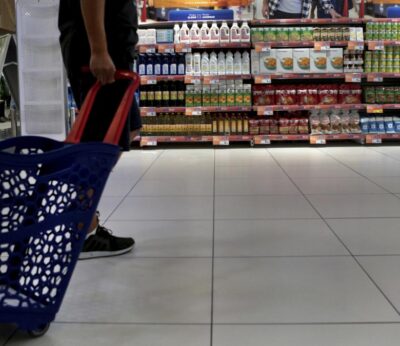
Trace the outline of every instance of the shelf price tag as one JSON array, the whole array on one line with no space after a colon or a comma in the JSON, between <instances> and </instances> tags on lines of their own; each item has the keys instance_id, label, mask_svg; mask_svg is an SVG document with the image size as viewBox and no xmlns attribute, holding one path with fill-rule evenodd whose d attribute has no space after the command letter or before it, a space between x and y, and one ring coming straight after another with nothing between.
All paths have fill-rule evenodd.
<instances>
[{"instance_id":1,"label":"shelf price tag","mask_svg":"<svg viewBox=\"0 0 400 346\"><path fill-rule=\"evenodd\" d=\"M153 77L141 76L141 84L144 85L153 85L157 84L157 78Z\"/></svg>"},{"instance_id":2,"label":"shelf price tag","mask_svg":"<svg viewBox=\"0 0 400 346\"><path fill-rule=\"evenodd\" d=\"M175 46L172 44L160 44L158 47L158 51L161 53L174 53L175 51Z\"/></svg>"},{"instance_id":3,"label":"shelf price tag","mask_svg":"<svg viewBox=\"0 0 400 346\"><path fill-rule=\"evenodd\" d=\"M198 76L186 75L185 78L185 84L194 84L198 85L201 84L202 80L200 76Z\"/></svg>"},{"instance_id":4,"label":"shelf price tag","mask_svg":"<svg viewBox=\"0 0 400 346\"><path fill-rule=\"evenodd\" d=\"M370 82L383 82L383 75L379 74L367 74L367 81Z\"/></svg>"},{"instance_id":5,"label":"shelf price tag","mask_svg":"<svg viewBox=\"0 0 400 346\"><path fill-rule=\"evenodd\" d=\"M187 53L193 52L192 51L192 49L190 45L188 44L183 43L179 43L175 45L175 48L176 52Z\"/></svg>"},{"instance_id":6,"label":"shelf price tag","mask_svg":"<svg viewBox=\"0 0 400 346\"><path fill-rule=\"evenodd\" d=\"M383 112L383 106L381 105L367 105L367 113L376 114L382 114Z\"/></svg>"},{"instance_id":7,"label":"shelf price tag","mask_svg":"<svg viewBox=\"0 0 400 346\"><path fill-rule=\"evenodd\" d=\"M256 52L268 52L270 51L272 47L271 44L261 43L255 43L255 48Z\"/></svg>"},{"instance_id":8,"label":"shelf price tag","mask_svg":"<svg viewBox=\"0 0 400 346\"><path fill-rule=\"evenodd\" d=\"M156 46L154 45L143 45L139 46L139 52L142 53L155 53L156 51Z\"/></svg>"},{"instance_id":9,"label":"shelf price tag","mask_svg":"<svg viewBox=\"0 0 400 346\"><path fill-rule=\"evenodd\" d=\"M274 110L273 107L263 106L257 108L257 114L260 116L270 116L274 114Z\"/></svg>"},{"instance_id":10,"label":"shelf price tag","mask_svg":"<svg viewBox=\"0 0 400 346\"><path fill-rule=\"evenodd\" d=\"M330 45L329 42L318 42L318 41L314 43L314 49L317 51L326 51L330 49Z\"/></svg>"},{"instance_id":11,"label":"shelf price tag","mask_svg":"<svg viewBox=\"0 0 400 346\"><path fill-rule=\"evenodd\" d=\"M348 83L361 83L362 75L361 73L346 73L345 76L345 81Z\"/></svg>"},{"instance_id":12,"label":"shelf price tag","mask_svg":"<svg viewBox=\"0 0 400 346\"><path fill-rule=\"evenodd\" d=\"M142 137L140 141L140 146L157 146L157 139L152 137Z\"/></svg>"},{"instance_id":13,"label":"shelf price tag","mask_svg":"<svg viewBox=\"0 0 400 346\"><path fill-rule=\"evenodd\" d=\"M271 142L268 136L255 136L254 139L254 144L259 145L270 145L271 143Z\"/></svg>"},{"instance_id":14,"label":"shelf price tag","mask_svg":"<svg viewBox=\"0 0 400 346\"><path fill-rule=\"evenodd\" d=\"M364 42L354 41L349 41L348 44L348 49L351 50L364 50Z\"/></svg>"},{"instance_id":15,"label":"shelf price tag","mask_svg":"<svg viewBox=\"0 0 400 346\"><path fill-rule=\"evenodd\" d=\"M212 76L205 76L203 79L203 83L207 85L211 85L218 84L220 83L220 79L218 77Z\"/></svg>"},{"instance_id":16,"label":"shelf price tag","mask_svg":"<svg viewBox=\"0 0 400 346\"><path fill-rule=\"evenodd\" d=\"M218 146L229 146L230 142L229 141L229 136L214 136L213 139L213 145Z\"/></svg>"},{"instance_id":17,"label":"shelf price tag","mask_svg":"<svg viewBox=\"0 0 400 346\"><path fill-rule=\"evenodd\" d=\"M142 117L156 116L157 112L156 114L156 109L154 108L141 108L140 111Z\"/></svg>"},{"instance_id":18,"label":"shelf price tag","mask_svg":"<svg viewBox=\"0 0 400 346\"><path fill-rule=\"evenodd\" d=\"M385 49L385 46L383 41L369 41L368 44L368 48L369 50L382 51Z\"/></svg>"},{"instance_id":19,"label":"shelf price tag","mask_svg":"<svg viewBox=\"0 0 400 346\"><path fill-rule=\"evenodd\" d=\"M195 108L186 108L185 114L188 116L201 116L202 114L202 109L198 107L193 107Z\"/></svg>"},{"instance_id":20,"label":"shelf price tag","mask_svg":"<svg viewBox=\"0 0 400 346\"><path fill-rule=\"evenodd\" d=\"M366 138L366 143L369 144L381 144L382 142L382 137L379 135L367 135Z\"/></svg>"},{"instance_id":21,"label":"shelf price tag","mask_svg":"<svg viewBox=\"0 0 400 346\"><path fill-rule=\"evenodd\" d=\"M272 80L271 75L257 75L259 76L255 76L255 83L258 84L271 84L272 82Z\"/></svg>"},{"instance_id":22,"label":"shelf price tag","mask_svg":"<svg viewBox=\"0 0 400 346\"><path fill-rule=\"evenodd\" d=\"M314 145L325 145L326 143L326 137L322 135L319 135L315 136L310 136L310 143Z\"/></svg>"}]
</instances>

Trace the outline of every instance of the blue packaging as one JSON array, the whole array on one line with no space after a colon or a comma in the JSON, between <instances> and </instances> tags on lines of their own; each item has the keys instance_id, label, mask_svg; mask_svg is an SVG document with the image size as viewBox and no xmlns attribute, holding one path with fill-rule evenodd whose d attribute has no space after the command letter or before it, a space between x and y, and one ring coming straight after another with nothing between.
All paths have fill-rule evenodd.
<instances>
[{"instance_id":1,"label":"blue packaging","mask_svg":"<svg viewBox=\"0 0 400 346\"><path fill-rule=\"evenodd\" d=\"M385 132L385 126L384 117L376 117L376 123L377 129L377 133L382 134L386 133Z\"/></svg>"},{"instance_id":2,"label":"blue packaging","mask_svg":"<svg viewBox=\"0 0 400 346\"><path fill-rule=\"evenodd\" d=\"M369 133L377 133L378 131L377 123L376 121L376 117L370 117L369 120Z\"/></svg>"},{"instance_id":3,"label":"blue packaging","mask_svg":"<svg viewBox=\"0 0 400 346\"><path fill-rule=\"evenodd\" d=\"M147 57L143 54L139 54L137 66L137 73L140 75L146 75L146 63Z\"/></svg>"},{"instance_id":4,"label":"blue packaging","mask_svg":"<svg viewBox=\"0 0 400 346\"><path fill-rule=\"evenodd\" d=\"M393 117L386 117L384 118L385 126L385 132L388 133L395 133L395 127L393 119Z\"/></svg>"},{"instance_id":5,"label":"blue packaging","mask_svg":"<svg viewBox=\"0 0 400 346\"><path fill-rule=\"evenodd\" d=\"M146 75L153 75L154 73L154 56L152 54L148 54L146 57Z\"/></svg>"},{"instance_id":6,"label":"blue packaging","mask_svg":"<svg viewBox=\"0 0 400 346\"><path fill-rule=\"evenodd\" d=\"M393 119L395 131L396 133L400 133L400 117L396 116L394 116Z\"/></svg>"},{"instance_id":7,"label":"blue packaging","mask_svg":"<svg viewBox=\"0 0 400 346\"><path fill-rule=\"evenodd\" d=\"M180 21L184 22L189 21L205 21L228 20L234 20L234 10L222 9L224 10L173 10L168 13L168 21Z\"/></svg>"},{"instance_id":8,"label":"blue packaging","mask_svg":"<svg viewBox=\"0 0 400 346\"><path fill-rule=\"evenodd\" d=\"M362 133L368 134L369 132L369 119L365 117L362 117L360 120L361 129Z\"/></svg>"}]
</instances>

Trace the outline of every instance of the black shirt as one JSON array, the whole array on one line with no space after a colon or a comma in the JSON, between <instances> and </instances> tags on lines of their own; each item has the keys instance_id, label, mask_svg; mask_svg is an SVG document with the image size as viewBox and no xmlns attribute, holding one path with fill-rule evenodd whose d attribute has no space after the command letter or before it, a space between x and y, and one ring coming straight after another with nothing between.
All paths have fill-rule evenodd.
<instances>
[{"instance_id":1,"label":"black shirt","mask_svg":"<svg viewBox=\"0 0 400 346\"><path fill-rule=\"evenodd\" d=\"M138 26L137 11L134 0L106 0L105 7L105 28L107 39L108 50L111 57L117 68L124 68L133 60L135 47L138 41L137 30ZM68 71L85 65L89 65L90 57L90 48L87 36L81 11L80 0L60 0L59 19L60 40L64 61Z\"/></svg>"}]
</instances>

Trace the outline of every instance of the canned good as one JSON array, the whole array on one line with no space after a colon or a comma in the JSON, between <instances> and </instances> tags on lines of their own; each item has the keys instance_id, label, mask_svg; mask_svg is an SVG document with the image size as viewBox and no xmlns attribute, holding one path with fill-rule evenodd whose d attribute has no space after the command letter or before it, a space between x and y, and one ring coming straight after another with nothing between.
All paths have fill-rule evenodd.
<instances>
[{"instance_id":1,"label":"canned good","mask_svg":"<svg viewBox=\"0 0 400 346\"><path fill-rule=\"evenodd\" d=\"M386 103L386 94L385 87L378 87L380 88L376 88L375 93L375 97L376 103L382 104Z\"/></svg>"},{"instance_id":2,"label":"canned good","mask_svg":"<svg viewBox=\"0 0 400 346\"><path fill-rule=\"evenodd\" d=\"M314 27L313 30L313 40L316 41L321 41L321 28L318 27Z\"/></svg>"}]
</instances>

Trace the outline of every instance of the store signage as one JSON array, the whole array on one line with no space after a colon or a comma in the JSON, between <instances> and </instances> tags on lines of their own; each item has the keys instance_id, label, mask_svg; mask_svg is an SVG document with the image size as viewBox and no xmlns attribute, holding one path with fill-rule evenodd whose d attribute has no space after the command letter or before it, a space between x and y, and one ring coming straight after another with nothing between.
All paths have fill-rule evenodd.
<instances>
[{"instance_id":1,"label":"store signage","mask_svg":"<svg viewBox=\"0 0 400 346\"><path fill-rule=\"evenodd\" d=\"M226 9L224 10L173 10L168 13L168 21L204 21L225 20L234 20L234 11ZM192 1L188 3L188 7L194 7L195 5ZM183 2L180 6L184 6L184 0L180 0Z\"/></svg>"}]
</instances>

